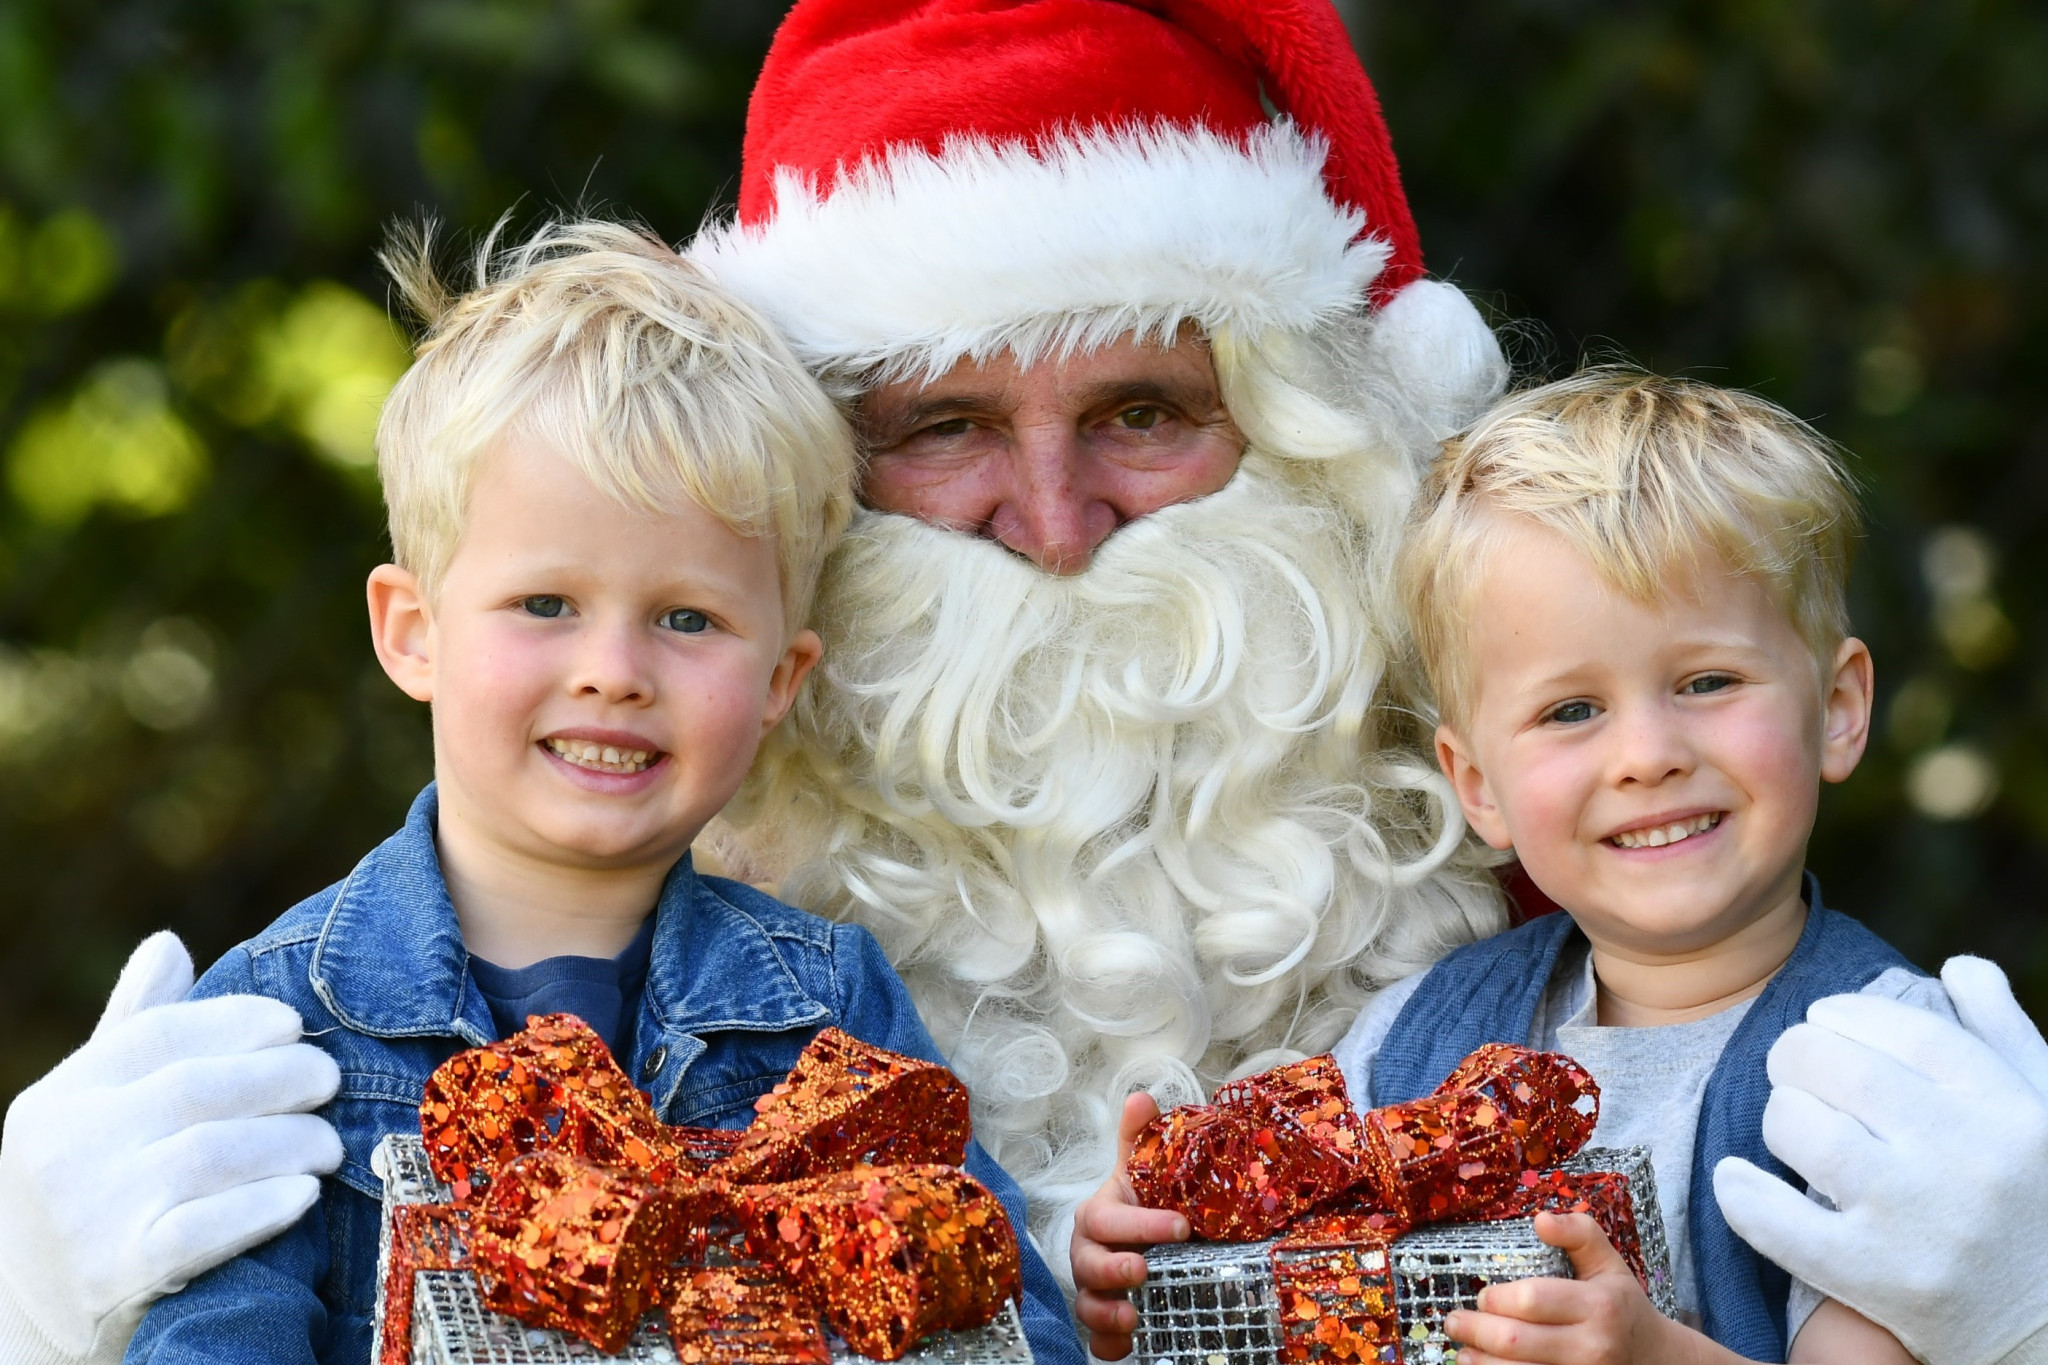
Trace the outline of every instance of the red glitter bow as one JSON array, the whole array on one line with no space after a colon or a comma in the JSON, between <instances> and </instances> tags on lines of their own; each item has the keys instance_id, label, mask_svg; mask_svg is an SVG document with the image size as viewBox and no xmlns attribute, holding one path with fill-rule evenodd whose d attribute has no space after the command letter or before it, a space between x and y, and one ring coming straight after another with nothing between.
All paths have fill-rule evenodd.
<instances>
[{"instance_id":1,"label":"red glitter bow","mask_svg":"<svg viewBox=\"0 0 2048 1365\"><path fill-rule=\"evenodd\" d=\"M822 1365L829 1360L821 1319L862 1354L893 1361L931 1332L984 1326L1021 1292L1017 1239L998 1200L962 1170L969 1133L967 1092L945 1068L871 1047L833 1028L818 1034L785 1081L758 1102L755 1122L742 1134L662 1125L595 1034L572 1015L533 1017L520 1035L452 1057L428 1080L420 1118L430 1163L455 1202L396 1209L383 1338L385 1365L404 1360L409 1347L412 1276L418 1269L467 1268L477 1273L486 1306L528 1324L569 1332L610 1353L622 1349L645 1312L661 1308L685 1365Z\"/></svg>"},{"instance_id":2,"label":"red glitter bow","mask_svg":"<svg viewBox=\"0 0 2048 1365\"><path fill-rule=\"evenodd\" d=\"M1548 1211L1591 1213L1647 1288L1627 1182L1620 1174L1544 1170L1575 1155L1591 1136L1598 1114L1598 1086L1569 1056L1492 1043L1467 1056L1432 1096L1361 1113L1352 1106L1334 1058L1325 1054L1224 1085L1208 1105L1184 1105L1157 1119L1138 1136L1127 1170L1138 1203L1182 1212L1198 1240L1257 1240L1279 1233L1271 1257L1282 1327L1282 1360L1291 1364L1400 1360L1390 1247L1401 1233L1428 1223L1492 1221Z\"/></svg>"}]
</instances>

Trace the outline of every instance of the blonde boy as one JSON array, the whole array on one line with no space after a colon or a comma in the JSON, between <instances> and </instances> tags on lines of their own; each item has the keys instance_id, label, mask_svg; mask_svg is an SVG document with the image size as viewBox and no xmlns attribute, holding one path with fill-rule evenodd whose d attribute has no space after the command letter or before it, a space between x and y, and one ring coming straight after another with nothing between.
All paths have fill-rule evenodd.
<instances>
[{"instance_id":1,"label":"blonde boy","mask_svg":"<svg viewBox=\"0 0 2048 1365\"><path fill-rule=\"evenodd\" d=\"M402 292L430 322L416 362L386 405L378 445L396 558L368 578L372 642L387 675L432 710L436 774L402 829L337 885L312 897L213 966L195 994L266 993L293 1005L342 1071L340 1094L322 1113L340 1134L346 1159L295 1228L156 1304L133 1339L131 1361L365 1361L370 1345L380 1193L369 1155L386 1134L415 1130L423 1081L446 1056L517 1030L527 1014L569 1010L587 1019L669 1122L740 1127L817 1031L831 1024L887 1049L938 1057L900 982L864 929L826 924L746 886L695 873L687 849L738 787L764 734L783 717L822 647L804 621L820 565L851 513L852 440L836 409L762 320L660 244L622 226L591 222L557 225L498 257L485 246L473 291L453 298L436 282L418 239L388 258ZM1026 1247L1026 1327L1040 1361L1079 1361L1063 1303L1042 1261ZM974 1147L968 1165L1026 1226L1016 1185Z\"/></svg>"},{"instance_id":2,"label":"blonde boy","mask_svg":"<svg viewBox=\"0 0 2048 1365\"><path fill-rule=\"evenodd\" d=\"M1574 1054L1604 1087L1598 1142L1650 1146L1689 1327L1660 1318L1588 1216L1540 1218L1539 1234L1570 1251L1578 1278L1497 1285L1448 1323L1464 1365L1495 1361L1786 1361L1879 1362L1910 1359L1888 1333L1789 1278L1730 1232L1713 1195L1713 1167L1737 1155L1784 1174L1761 1140L1767 1049L1820 996L1861 990L1947 1011L1942 989L1854 921L1826 909L1804 861L1821 783L1848 778L1868 737L1873 681L1870 651L1849 633L1843 591L1858 521L1852 489L1826 443L1797 420L1757 398L1692 382L1603 369L1510 397L1446 450L1417 503L1402 552L1402 580L1420 657L1442 708L1436 751L1472 827L1495 849L1513 850L1537 885L1566 911L1468 947L1380 994L1336 1050L1355 1097L1378 1105L1428 1092L1469 1048L1490 1040L1532 1044Z\"/></svg>"}]
</instances>

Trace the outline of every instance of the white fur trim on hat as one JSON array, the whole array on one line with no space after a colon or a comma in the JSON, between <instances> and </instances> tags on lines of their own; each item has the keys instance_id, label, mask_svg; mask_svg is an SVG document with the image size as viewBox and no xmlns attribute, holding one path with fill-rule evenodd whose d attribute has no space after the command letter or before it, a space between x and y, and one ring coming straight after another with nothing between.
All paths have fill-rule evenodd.
<instances>
[{"instance_id":1,"label":"white fur trim on hat","mask_svg":"<svg viewBox=\"0 0 2048 1365\"><path fill-rule=\"evenodd\" d=\"M1200 129L1164 126L1078 132L1032 150L1020 142L952 141L939 156L901 147L821 188L788 171L777 179L775 215L764 227L724 225L708 228L686 253L770 316L809 364L822 371L938 374L960 358L1013 350L1022 360L1131 333L1160 337L1191 321L1206 332L1301 328L1358 308L1389 253L1357 211L1334 204L1324 189L1324 147L1283 121L1241 141Z\"/></svg>"}]
</instances>

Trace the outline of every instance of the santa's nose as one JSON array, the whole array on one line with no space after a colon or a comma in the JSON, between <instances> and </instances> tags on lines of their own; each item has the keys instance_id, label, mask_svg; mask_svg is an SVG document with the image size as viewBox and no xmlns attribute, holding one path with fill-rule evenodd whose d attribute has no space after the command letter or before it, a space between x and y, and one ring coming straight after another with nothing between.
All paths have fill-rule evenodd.
<instances>
[{"instance_id":1,"label":"santa's nose","mask_svg":"<svg viewBox=\"0 0 2048 1365\"><path fill-rule=\"evenodd\" d=\"M990 490L993 501L982 523L986 534L1051 574L1074 574L1085 570L1096 548L1123 522L1151 511L1152 507L1119 508L1114 478L1105 477L1101 456L1087 448L1071 427L1045 426L1021 428L1014 433L1006 462Z\"/></svg>"}]
</instances>

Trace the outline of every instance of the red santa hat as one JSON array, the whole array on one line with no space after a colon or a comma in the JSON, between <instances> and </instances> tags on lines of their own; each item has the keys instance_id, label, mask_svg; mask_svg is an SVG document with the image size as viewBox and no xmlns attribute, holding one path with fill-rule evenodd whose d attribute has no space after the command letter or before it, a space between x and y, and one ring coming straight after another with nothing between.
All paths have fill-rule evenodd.
<instances>
[{"instance_id":1,"label":"red santa hat","mask_svg":"<svg viewBox=\"0 0 2048 1365\"><path fill-rule=\"evenodd\" d=\"M1008 348L1025 358L1134 332L1157 337L1191 321L1207 333L1309 328L1370 303L1381 311L1380 337L1426 385L1470 386L1444 367L1497 371L1498 351L1476 312L1456 289L1421 281L1422 257L1377 98L1330 0L797 0L776 37L749 106L737 221L706 231L690 253L778 322L807 361L824 371L932 372Z\"/></svg>"}]
</instances>

